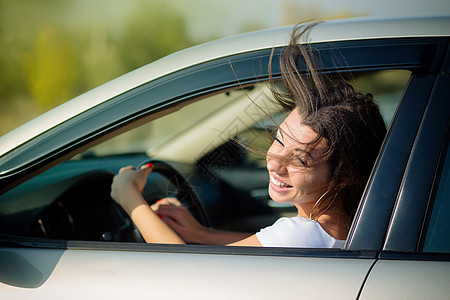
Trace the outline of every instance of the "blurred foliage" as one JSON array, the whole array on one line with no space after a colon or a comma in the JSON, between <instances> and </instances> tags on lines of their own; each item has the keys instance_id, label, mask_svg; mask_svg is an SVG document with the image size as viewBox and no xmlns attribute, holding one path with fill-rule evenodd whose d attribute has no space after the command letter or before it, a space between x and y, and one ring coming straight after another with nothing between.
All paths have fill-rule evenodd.
<instances>
[{"instance_id":1,"label":"blurred foliage","mask_svg":"<svg viewBox=\"0 0 450 300\"><path fill-rule=\"evenodd\" d=\"M166 2L150 2L141 0L138 6L139 8L128 21L125 26L126 34L118 47L121 60L127 67L136 68L142 66L144 62L148 62L153 61L168 54L184 48L192 44L188 39L186 34L184 21Z\"/></svg>"},{"instance_id":2,"label":"blurred foliage","mask_svg":"<svg viewBox=\"0 0 450 300\"><path fill-rule=\"evenodd\" d=\"M91 2L87 1L77 3L71 1L45 0L0 0L0 135L5 133L47 110L120 75L151 62L173 52L192 45L186 34L184 21L173 8L162 0L148 1L133 1L134 7L126 14L119 15L126 20L117 18L117 22L111 22L112 14L107 8L102 16L91 10ZM131 4L125 2L119 3L128 9ZM77 14L72 13L77 8ZM107 5L108 1L102 3Z\"/></svg>"},{"instance_id":3,"label":"blurred foliage","mask_svg":"<svg viewBox=\"0 0 450 300\"><path fill-rule=\"evenodd\" d=\"M24 53L22 58L22 62L24 73L24 84L31 96L41 108L48 108L56 105L68 99L74 90L79 73L79 66L77 52L69 36L57 31L53 28L48 27L39 29L30 50Z\"/></svg>"},{"instance_id":4,"label":"blurred foliage","mask_svg":"<svg viewBox=\"0 0 450 300\"><path fill-rule=\"evenodd\" d=\"M215 25L225 26L225 19L218 17L226 13L217 10L217 3L207 5L214 13L207 16L201 15L212 11L203 11L206 0L197 0L188 3L174 0L0 0L0 135L5 133L55 106L123 74L176 51L193 45L193 41L189 38L185 22L187 15L202 19L202 26ZM294 24L300 21L312 20L320 17L320 7L305 0L282 0L281 5L281 17L280 24ZM249 31L263 28L264 18L246 16L244 25L239 31ZM344 11L336 15L326 16L326 18L349 16ZM204 41L195 36L196 42ZM190 14L184 14L189 8Z\"/></svg>"}]
</instances>

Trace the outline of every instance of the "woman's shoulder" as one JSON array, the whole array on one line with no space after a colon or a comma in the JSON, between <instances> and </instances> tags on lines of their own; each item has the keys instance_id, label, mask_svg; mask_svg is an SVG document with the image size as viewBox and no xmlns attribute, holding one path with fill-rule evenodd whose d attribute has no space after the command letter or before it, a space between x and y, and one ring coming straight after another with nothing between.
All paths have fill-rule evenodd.
<instances>
[{"instance_id":1,"label":"woman's shoulder","mask_svg":"<svg viewBox=\"0 0 450 300\"><path fill-rule=\"evenodd\" d=\"M257 237L263 246L278 247L293 247L316 248L340 248L344 246L344 241L335 239L326 232L317 221L302 217L298 216L289 218L283 217L279 219L271 226L265 228L257 233Z\"/></svg>"},{"instance_id":2,"label":"woman's shoulder","mask_svg":"<svg viewBox=\"0 0 450 300\"><path fill-rule=\"evenodd\" d=\"M294 230L297 234L297 230L301 230L304 235L312 234L316 235L317 234L322 235L324 234L332 238L321 226L316 220L311 220L311 219L299 216L289 218L283 217L277 220L272 226L277 229Z\"/></svg>"}]
</instances>

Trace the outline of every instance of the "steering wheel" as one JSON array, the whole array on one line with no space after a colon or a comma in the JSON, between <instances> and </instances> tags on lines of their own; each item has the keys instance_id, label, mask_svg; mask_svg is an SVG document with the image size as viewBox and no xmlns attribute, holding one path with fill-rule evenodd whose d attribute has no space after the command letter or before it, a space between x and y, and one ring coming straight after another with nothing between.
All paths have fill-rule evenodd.
<instances>
[{"instance_id":1,"label":"steering wheel","mask_svg":"<svg viewBox=\"0 0 450 300\"><path fill-rule=\"evenodd\" d=\"M177 190L175 196L185 207L187 207L192 214L202 226L210 227L211 225L210 221L205 208L198 195L189 182L185 177L171 166L163 161L153 160L149 160L141 164L138 169L143 165L150 163L153 165L152 173L158 173L167 179ZM146 201L150 204L156 200L154 199L149 199L148 195L144 193L143 195Z\"/></svg>"}]
</instances>

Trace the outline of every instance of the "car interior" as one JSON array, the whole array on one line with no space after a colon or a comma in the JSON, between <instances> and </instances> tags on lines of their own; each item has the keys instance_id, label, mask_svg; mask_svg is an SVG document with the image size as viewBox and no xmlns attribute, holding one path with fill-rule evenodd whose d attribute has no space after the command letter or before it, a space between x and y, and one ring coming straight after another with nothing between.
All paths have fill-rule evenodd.
<instances>
[{"instance_id":1,"label":"car interior","mask_svg":"<svg viewBox=\"0 0 450 300\"><path fill-rule=\"evenodd\" d=\"M165 113L157 119L102 142L28 180L0 196L0 233L4 235L63 240L134 242L143 241L128 215L110 198L110 187L113 176L121 167L129 165L138 166L151 160L158 166L149 176L143 195L150 204L166 196L182 197L184 203L203 224L220 229L253 232L270 225L281 216L295 216L297 212L293 205L274 202L267 193L268 177L266 170L264 153L272 143L267 129L281 123L286 113L272 99L268 82L229 89L205 97L195 98ZM359 91L372 93L381 110L387 126L391 123L410 75L408 70L385 70L352 74L351 82Z\"/></svg>"}]
</instances>

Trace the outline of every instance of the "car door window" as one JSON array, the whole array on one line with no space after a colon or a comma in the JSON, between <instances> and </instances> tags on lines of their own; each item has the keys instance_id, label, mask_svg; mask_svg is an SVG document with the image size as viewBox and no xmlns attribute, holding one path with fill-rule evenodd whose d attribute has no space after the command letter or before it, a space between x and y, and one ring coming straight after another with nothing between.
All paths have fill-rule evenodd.
<instances>
[{"instance_id":1,"label":"car door window","mask_svg":"<svg viewBox=\"0 0 450 300\"><path fill-rule=\"evenodd\" d=\"M221 229L254 232L273 223L278 217L295 215L294 207L280 205L271 200L267 193L267 179L264 155L253 156L251 151L233 148L231 142L236 140L250 149L261 149L261 154L269 147L266 128L276 122L281 123L284 118L279 109L268 96L267 82L250 86L232 89L190 101L186 106L102 143L43 173L0 196L0 217L1 233L26 236L83 240L103 240L103 233L118 219L124 218L112 206L109 198L110 178L120 167L130 164L136 165L150 157L175 163L182 163L196 169L196 173L188 169L186 175L197 179L196 185L214 224ZM354 74L351 83L361 92L372 93L381 110L387 126L389 127L411 73L405 70L385 70ZM109 171L109 174L93 174L99 170ZM254 101L263 108L264 112L255 107ZM96 216L106 214L99 223ZM96 191L87 193L79 194L89 190ZM228 155L240 155L235 158Z\"/></svg>"}]
</instances>

